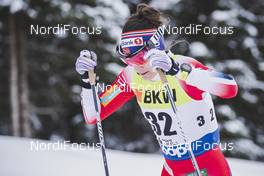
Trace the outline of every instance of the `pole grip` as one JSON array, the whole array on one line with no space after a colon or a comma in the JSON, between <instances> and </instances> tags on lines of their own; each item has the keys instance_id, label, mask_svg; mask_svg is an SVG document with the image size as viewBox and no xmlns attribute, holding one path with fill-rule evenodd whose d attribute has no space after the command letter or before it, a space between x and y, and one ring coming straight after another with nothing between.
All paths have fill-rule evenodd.
<instances>
[{"instance_id":1,"label":"pole grip","mask_svg":"<svg viewBox=\"0 0 264 176\"><path fill-rule=\"evenodd\" d=\"M157 71L161 80L163 84L167 84L168 82L168 81L165 74L161 69L157 69Z\"/></svg>"},{"instance_id":2,"label":"pole grip","mask_svg":"<svg viewBox=\"0 0 264 176\"><path fill-rule=\"evenodd\" d=\"M89 72L88 70L89 81L91 85L95 85L96 83L96 73L95 75L94 70L90 70Z\"/></svg>"}]
</instances>

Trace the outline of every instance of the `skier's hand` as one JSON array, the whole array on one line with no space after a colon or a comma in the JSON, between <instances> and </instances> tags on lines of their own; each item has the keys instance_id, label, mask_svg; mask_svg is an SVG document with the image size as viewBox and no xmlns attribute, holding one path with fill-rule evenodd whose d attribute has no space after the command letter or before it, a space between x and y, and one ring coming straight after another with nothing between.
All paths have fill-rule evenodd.
<instances>
[{"instance_id":1,"label":"skier's hand","mask_svg":"<svg viewBox=\"0 0 264 176\"><path fill-rule=\"evenodd\" d=\"M164 70L162 71L168 72L172 67L172 61L169 57L165 52L166 51L162 51L155 48L154 48L150 50L146 53L145 57L149 62L151 66L152 67L156 69L158 68Z\"/></svg>"},{"instance_id":2,"label":"skier's hand","mask_svg":"<svg viewBox=\"0 0 264 176\"><path fill-rule=\"evenodd\" d=\"M94 70L97 64L97 58L96 54L92 51L87 50L83 50L80 52L80 56L77 59L75 64L75 68L77 72L81 75L82 75L87 71L89 71Z\"/></svg>"}]
</instances>

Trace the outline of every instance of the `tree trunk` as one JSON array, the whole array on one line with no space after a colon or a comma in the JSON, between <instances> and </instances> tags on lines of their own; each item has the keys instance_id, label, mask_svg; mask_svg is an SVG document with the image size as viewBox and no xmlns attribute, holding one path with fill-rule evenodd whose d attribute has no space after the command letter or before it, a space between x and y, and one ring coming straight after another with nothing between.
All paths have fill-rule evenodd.
<instances>
[{"instance_id":1,"label":"tree trunk","mask_svg":"<svg viewBox=\"0 0 264 176\"><path fill-rule=\"evenodd\" d=\"M19 61L19 88L20 114L21 134L25 137L30 137L31 135L30 124L29 101L28 80L28 74L26 54L26 49L25 22L24 15L20 14L19 18L18 23L17 34L19 35L18 38L18 43Z\"/></svg>"},{"instance_id":2,"label":"tree trunk","mask_svg":"<svg viewBox=\"0 0 264 176\"><path fill-rule=\"evenodd\" d=\"M27 69L26 50L25 45L26 47L26 40L24 24L25 21L23 19L24 15L21 13L19 13L14 15L10 14L10 58L10 79L11 77L10 84L11 111L12 121L12 127L13 135L18 136L30 137L31 133L29 119L30 115L29 110L28 80L27 79L28 74Z\"/></svg>"},{"instance_id":3,"label":"tree trunk","mask_svg":"<svg viewBox=\"0 0 264 176\"><path fill-rule=\"evenodd\" d=\"M16 40L16 24L14 15L10 15L9 18L10 39L10 100L11 108L12 128L12 134L15 136L20 136L19 113L20 110L19 109L18 82L18 62L17 55L16 50L17 52L16 45L17 41Z\"/></svg>"}]
</instances>

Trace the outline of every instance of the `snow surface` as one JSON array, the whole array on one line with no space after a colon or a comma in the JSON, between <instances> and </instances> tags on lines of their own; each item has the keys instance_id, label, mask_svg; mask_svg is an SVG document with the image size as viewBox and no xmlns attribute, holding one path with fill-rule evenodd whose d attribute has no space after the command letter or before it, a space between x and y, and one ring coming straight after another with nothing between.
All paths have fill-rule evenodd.
<instances>
[{"instance_id":1,"label":"snow surface","mask_svg":"<svg viewBox=\"0 0 264 176\"><path fill-rule=\"evenodd\" d=\"M0 176L56 176L60 175L67 176L71 176L75 175L82 176L104 176L104 169L102 164L101 153L99 150L92 150L91 148L86 150L74 150L70 148L66 148L65 150L43 150L41 151L31 150L31 142L37 142L50 143L50 141L43 141L30 139L26 139L3 136L0 137ZM163 160L161 156L156 154L143 154L123 152L121 151L107 150L107 155L109 164L110 174L112 176L134 176L136 175L140 176L144 175L159 176ZM228 159L234 176L261 176L264 172L264 163L235 159Z\"/></svg>"},{"instance_id":2,"label":"snow surface","mask_svg":"<svg viewBox=\"0 0 264 176\"><path fill-rule=\"evenodd\" d=\"M206 45L201 42L195 41L197 42L192 42L190 45L190 52L192 56L201 57L205 57L210 55L210 51L209 50L206 46Z\"/></svg>"},{"instance_id":3,"label":"snow surface","mask_svg":"<svg viewBox=\"0 0 264 176\"><path fill-rule=\"evenodd\" d=\"M158 8L156 9L162 10L166 10L170 9L180 2L182 0L166 0L166 3L163 2L165 1L156 0L152 0L150 3L151 7Z\"/></svg>"},{"instance_id":4,"label":"snow surface","mask_svg":"<svg viewBox=\"0 0 264 176\"><path fill-rule=\"evenodd\" d=\"M10 6L10 12L14 14L15 13L26 8L27 5L26 4L23 0L0 0L0 6Z\"/></svg>"},{"instance_id":5,"label":"snow surface","mask_svg":"<svg viewBox=\"0 0 264 176\"><path fill-rule=\"evenodd\" d=\"M125 23L125 19L129 16L129 9L127 5L121 0L110 1L108 0L101 0L97 1L98 6L94 7L93 7L86 5L76 6L89 16L93 17L96 20L94 21L97 26L100 26L107 30L108 30L110 36L114 39L119 39L121 34L121 26Z\"/></svg>"}]
</instances>

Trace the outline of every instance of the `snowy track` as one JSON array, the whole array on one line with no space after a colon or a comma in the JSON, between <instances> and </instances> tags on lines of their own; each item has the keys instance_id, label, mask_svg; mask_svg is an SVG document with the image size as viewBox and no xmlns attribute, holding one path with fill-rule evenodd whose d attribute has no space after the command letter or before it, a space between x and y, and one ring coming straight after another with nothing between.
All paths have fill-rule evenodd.
<instances>
[{"instance_id":1,"label":"snowy track","mask_svg":"<svg viewBox=\"0 0 264 176\"><path fill-rule=\"evenodd\" d=\"M101 158L101 152L92 150L80 151L76 151L68 149L67 150L49 151L34 151L30 150L30 139L25 139L0 136L0 175L3 176L104 176L104 170ZM160 172L163 160L161 156L154 154L140 154L116 151L111 150L107 150L107 153L110 171L110 176L160 176ZM262 176L264 172L264 163L243 160L235 159L228 159L234 176ZM44 143L48 141L40 141Z\"/></svg>"}]
</instances>

